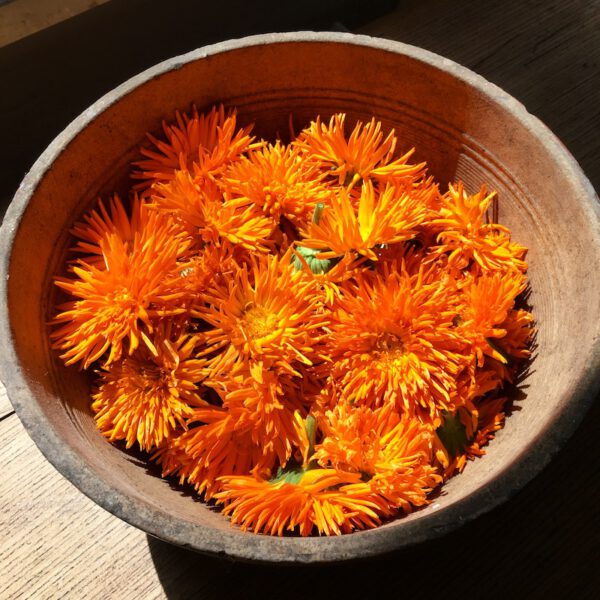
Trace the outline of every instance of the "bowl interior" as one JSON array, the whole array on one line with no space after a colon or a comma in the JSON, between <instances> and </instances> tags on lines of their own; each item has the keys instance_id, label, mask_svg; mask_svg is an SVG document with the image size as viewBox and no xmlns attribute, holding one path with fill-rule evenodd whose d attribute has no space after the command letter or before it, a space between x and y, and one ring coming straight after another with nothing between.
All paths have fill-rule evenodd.
<instances>
[{"instance_id":1,"label":"bowl interior","mask_svg":"<svg viewBox=\"0 0 600 600\"><path fill-rule=\"evenodd\" d=\"M498 500L485 497L484 486L498 479L537 444L553 443L542 436L578 392L586 379L600 312L596 280L590 281L591 268L599 258L597 216L580 202L582 182L568 174L570 167L551 135L546 141L523 117L524 111L493 86L488 90L446 70L446 62L376 47L371 42L289 41L282 43L259 43L178 60L115 91L74 124L54 146L32 175L37 184L19 192L31 196L16 231L9 264L8 305L16 359L20 364L27 391L51 434L60 440L65 456L77 456L89 476L83 483L67 459L61 468L58 448L52 458L65 474L106 507L156 535L207 550L207 527L223 539L240 540L241 548L249 548L248 536L229 526L225 518L147 470L146 462L107 443L95 429L89 405L90 378L75 368L65 368L49 348L47 325L57 296L51 278L60 271L70 242L68 227L100 197L129 187L128 170L147 131L159 134L162 119L171 120L176 109L188 109L193 102L202 110L216 103L237 107L242 124L256 122L255 133L268 139L288 135L291 114L296 132L318 114L325 118L337 111L347 111L350 123L375 117L398 133L401 151L416 147L415 160L426 160L431 173L442 183L462 180L472 192L484 183L499 194L499 221L511 229L515 240L529 247L531 303L538 328L536 356L513 415L483 458L469 464L463 474L451 480L431 506L374 531L346 536L375 543L382 531L393 530L394 546L409 543L417 521L423 538L434 534L427 529L444 523L443 517L470 497L480 498L461 518L467 518ZM346 544L343 557L354 553L347 541L285 539L272 542L267 557L264 535L260 551L220 549L240 556L292 560L299 553L311 559L337 544ZM110 498L98 498L109 489L115 492ZM45 434L38 430L31 433L37 440ZM499 487L493 494L508 494Z\"/></svg>"}]
</instances>

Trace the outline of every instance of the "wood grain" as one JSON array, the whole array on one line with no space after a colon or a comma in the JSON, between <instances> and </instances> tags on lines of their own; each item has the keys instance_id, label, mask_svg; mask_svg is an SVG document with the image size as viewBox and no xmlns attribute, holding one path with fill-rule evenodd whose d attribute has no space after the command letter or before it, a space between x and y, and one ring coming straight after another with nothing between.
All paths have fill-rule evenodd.
<instances>
[{"instance_id":1,"label":"wood grain","mask_svg":"<svg viewBox=\"0 0 600 600\"><path fill-rule=\"evenodd\" d=\"M115 518L83 495L48 463L32 442L15 414L0 422L0 463L3 467L0 485L0 597L13 599L80 598L96 599L105 598L164 598L157 574L153 568L146 536L140 531Z\"/></svg>"}]
</instances>

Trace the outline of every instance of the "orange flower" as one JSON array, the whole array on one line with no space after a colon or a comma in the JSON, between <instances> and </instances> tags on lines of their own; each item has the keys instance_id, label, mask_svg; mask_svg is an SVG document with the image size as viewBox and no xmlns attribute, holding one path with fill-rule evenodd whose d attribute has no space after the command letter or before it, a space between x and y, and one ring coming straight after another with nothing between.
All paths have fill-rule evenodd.
<instances>
[{"instance_id":1,"label":"orange flower","mask_svg":"<svg viewBox=\"0 0 600 600\"><path fill-rule=\"evenodd\" d=\"M278 222L282 216L297 224L302 224L309 221L318 202L326 202L332 192L316 181L316 170L305 163L296 151L278 142L274 145L268 145L231 164L220 181L220 186L228 198L242 198L258 208L267 216Z\"/></svg>"},{"instance_id":2,"label":"orange flower","mask_svg":"<svg viewBox=\"0 0 600 600\"><path fill-rule=\"evenodd\" d=\"M137 441L141 450L147 451L159 446L178 429L185 429L185 419L192 415L195 407L206 405L198 393L197 384L205 378L204 361L193 358L198 339L185 333L173 336L169 324L158 329L152 343L156 349L156 356L143 346L132 355L110 365L100 372L100 382L97 392L93 394L93 407L98 428L110 441L126 440L126 448L130 447Z\"/></svg>"},{"instance_id":3,"label":"orange flower","mask_svg":"<svg viewBox=\"0 0 600 600\"><path fill-rule=\"evenodd\" d=\"M218 246L207 245L196 253L178 262L174 270L169 276L165 283L167 287L177 290L182 293L178 304L188 313L195 312L200 306L204 306L204 295L207 291L215 286L224 284L243 263L250 259L242 247L233 245L226 240Z\"/></svg>"},{"instance_id":4,"label":"orange flower","mask_svg":"<svg viewBox=\"0 0 600 600\"><path fill-rule=\"evenodd\" d=\"M298 394L300 385L295 383L297 379L278 375L275 371L266 369L260 364L252 364L249 369L249 373L242 373L235 378L226 372L214 373L206 383L217 390L223 399L223 407L226 408L237 428L248 429L253 443L262 448L267 456L276 455L280 465L284 466L297 448L301 447L301 440L295 424L295 412L306 414L304 406L305 400Z\"/></svg>"},{"instance_id":5,"label":"orange flower","mask_svg":"<svg viewBox=\"0 0 600 600\"><path fill-rule=\"evenodd\" d=\"M533 325L534 320L532 314L525 310L521 309L518 309L509 311L504 321L500 324L499 328L506 331L505 336L497 340L497 344L505 356L513 357L517 359L525 359L531 356L530 346L535 332Z\"/></svg>"},{"instance_id":6,"label":"orange flower","mask_svg":"<svg viewBox=\"0 0 600 600\"><path fill-rule=\"evenodd\" d=\"M114 194L109 203L109 210L105 206L101 199L98 200L98 208L90 211L84 216L82 221L78 223L71 229L71 233L79 240L73 250L77 252L87 254L86 263L101 266L103 262L103 255L100 242L112 234L116 234L123 242L131 242L136 233L140 233L145 226L145 221L148 216L148 210L142 210L143 203L135 195L132 204L132 215L129 217L118 194ZM144 218L144 223L139 222Z\"/></svg>"},{"instance_id":7,"label":"orange flower","mask_svg":"<svg viewBox=\"0 0 600 600\"><path fill-rule=\"evenodd\" d=\"M134 178L144 180L136 187L144 189L156 182L168 183L179 169L194 172L198 179L210 179L228 164L239 157L245 151L253 147L252 142L253 138L249 136L250 128L237 129L236 111L225 112L223 105L212 109L209 113L199 114L194 106L191 117L184 113L176 112L176 124L168 125L163 121L163 130L167 141L161 141L150 134L146 134L155 149L142 148L140 152L145 158L133 164L140 169L132 174Z\"/></svg>"},{"instance_id":8,"label":"orange flower","mask_svg":"<svg viewBox=\"0 0 600 600\"><path fill-rule=\"evenodd\" d=\"M495 193L487 194L484 186L476 195L468 195L465 191L463 185L459 184L456 188L449 184L449 192L441 198L439 217L430 220L433 227L442 229L438 236L439 246L435 249L437 253L449 253L449 264L459 270L467 267L472 259L482 271L514 269L524 272L528 267L524 260L526 252L525 248L511 241L509 230L501 225L487 222L487 212Z\"/></svg>"},{"instance_id":9,"label":"orange flower","mask_svg":"<svg viewBox=\"0 0 600 600\"><path fill-rule=\"evenodd\" d=\"M464 444L457 448L452 452L444 446L439 437L434 436L434 443L435 457L443 472L444 481L457 472L463 471L467 461L486 454L485 447L495 436L495 432L503 427L505 417L504 408L508 399L504 397L499 397L484 400L471 407L461 407L455 417L464 429L463 434Z\"/></svg>"},{"instance_id":10,"label":"orange flower","mask_svg":"<svg viewBox=\"0 0 600 600\"><path fill-rule=\"evenodd\" d=\"M394 183L398 188L411 184L423 175L425 164L412 165L407 163L414 150L393 161L397 141L392 130L384 139L380 123L373 119L364 126L359 120L347 140L344 131L346 114L341 113L332 116L328 125L323 124L319 118L300 134L292 144L303 152L304 158L309 164L317 166L321 171L325 180L333 182L341 186L347 186L371 180L387 183Z\"/></svg>"},{"instance_id":11,"label":"orange flower","mask_svg":"<svg viewBox=\"0 0 600 600\"><path fill-rule=\"evenodd\" d=\"M479 454L504 422L503 384L516 380L522 360L530 356L534 332L532 315L514 304L526 288L526 249L511 241L509 229L492 222L488 214L494 194L467 194L460 183L443 195L423 164L408 164L412 151L399 157L394 131L384 135L380 121L357 122L348 137L344 131L346 115L337 113L325 124L318 117L291 144L254 142L249 128L239 128L235 112L219 106L206 113L176 114L176 123L163 125L164 140L151 136L133 175L144 198L133 195L130 210L116 194L87 213L71 230L76 240L67 276L55 279L66 298L52 322L51 342L66 364L95 365L98 378L92 404L98 428L107 439L150 452L165 476L174 476L217 504L242 529L267 534L336 535L369 528L428 503L430 492Z\"/></svg>"},{"instance_id":12,"label":"orange flower","mask_svg":"<svg viewBox=\"0 0 600 600\"><path fill-rule=\"evenodd\" d=\"M246 201L241 202L238 200L224 201L219 190L215 184L209 183L198 185L187 171L178 171L169 184L159 184L155 185L151 206L161 212L177 217L192 235L197 235L202 242L220 245L225 240L234 245L239 245L250 251L267 251L270 244L268 238L275 226L274 220L266 217Z\"/></svg>"},{"instance_id":13,"label":"orange flower","mask_svg":"<svg viewBox=\"0 0 600 600\"><path fill-rule=\"evenodd\" d=\"M212 407L196 410L191 418L187 420L188 430L176 437L172 438L151 457L162 466L162 476L178 475L181 485L186 482L192 484L199 494L204 494L205 500L210 500L220 488L219 477L235 475L248 475L251 471L260 474L268 474L275 463L275 454L266 452L261 444L256 444L252 441L251 426L242 427L226 409L219 407Z\"/></svg>"},{"instance_id":14,"label":"orange flower","mask_svg":"<svg viewBox=\"0 0 600 600\"><path fill-rule=\"evenodd\" d=\"M320 423L325 436L321 444L317 445L314 457L323 468L332 467L339 472L359 473L362 480L342 488L349 497L366 499L378 505L383 516L389 514L389 508L410 512L412 507L424 505L428 502L427 496L441 481L436 469L431 464L433 431L415 419L406 416L402 418L389 406L375 410L364 407L353 407L347 403L337 405L333 411L328 411Z\"/></svg>"},{"instance_id":15,"label":"orange flower","mask_svg":"<svg viewBox=\"0 0 600 600\"><path fill-rule=\"evenodd\" d=\"M506 336L507 330L502 327L518 295L526 289L526 280L523 274L517 271L510 271L505 273L499 272L484 275L472 281L470 285L464 288L465 301L465 307L462 313L462 321L459 328L471 339L478 366L483 366L484 356L488 356L503 364L507 363L507 357L500 351L496 341ZM530 331L529 322L524 330L526 339Z\"/></svg>"},{"instance_id":16,"label":"orange flower","mask_svg":"<svg viewBox=\"0 0 600 600\"><path fill-rule=\"evenodd\" d=\"M231 523L240 525L243 531L250 529L254 532L281 536L287 531L296 531L303 536L309 536L315 529L319 535L330 535L350 532L353 528L351 520L357 518L360 513L372 527L380 523L375 504L363 498L353 498L346 495L340 486L360 479L358 473L342 477L333 469L319 469L301 470L270 479L248 477L223 477L220 481L223 490L215 496L218 502L224 504L223 513L231 517Z\"/></svg>"},{"instance_id":17,"label":"orange flower","mask_svg":"<svg viewBox=\"0 0 600 600\"><path fill-rule=\"evenodd\" d=\"M418 414L421 418L435 420L441 410L447 410L464 401L457 395L456 385L457 377L469 365L468 340L454 324L460 305L460 296L450 280L442 279L427 282L427 273L422 267L416 275L410 276L403 267L387 266L382 273L357 273L354 284L345 288L342 298L336 303L332 312L328 348L334 363L331 371L333 379L339 383L345 397L360 405L378 406L390 402L400 410Z\"/></svg>"},{"instance_id":18,"label":"orange flower","mask_svg":"<svg viewBox=\"0 0 600 600\"><path fill-rule=\"evenodd\" d=\"M79 362L86 368L109 351L104 363L108 365L122 356L125 339L128 344L128 354L133 354L141 339L153 354L157 350L148 336L153 330L152 318L176 314L183 312L176 302L182 293L172 289L165 283L168 275L175 267L177 260L185 255L189 240L168 216L150 211L140 201L134 201L131 227L135 227L132 237L122 238L127 229L117 228L97 241L102 257L102 266L96 258L90 264L80 259L72 269L74 277L57 277L54 283L76 299L59 306L60 312L51 323L57 327L51 334L53 348L62 351L61 357L67 365Z\"/></svg>"},{"instance_id":19,"label":"orange flower","mask_svg":"<svg viewBox=\"0 0 600 600\"><path fill-rule=\"evenodd\" d=\"M325 316L316 312L318 300L311 292L311 284L290 265L290 252L282 257L261 255L254 259L251 266L243 265L227 281L227 285L217 286L206 295L207 307L199 308L195 314L213 327L205 332L207 343L206 355L221 352L211 359L210 366L216 372L230 372L234 374L241 370L247 372L251 363L260 363L266 368L278 369L282 374L301 376L297 365L310 365L323 358L319 342L326 320Z\"/></svg>"},{"instance_id":20,"label":"orange flower","mask_svg":"<svg viewBox=\"0 0 600 600\"><path fill-rule=\"evenodd\" d=\"M306 239L301 240L302 245L319 250L321 258L329 258L343 255L350 251L355 251L375 261L379 258L374 250L377 245L401 242L413 238L417 233L416 229L425 217L426 209L421 195L400 193L396 188L389 186L380 192L373 187L372 183L367 182L362 187L357 206L355 201L346 190L341 190L331 198L330 205L325 207L318 223L312 222L302 232Z\"/></svg>"}]
</instances>

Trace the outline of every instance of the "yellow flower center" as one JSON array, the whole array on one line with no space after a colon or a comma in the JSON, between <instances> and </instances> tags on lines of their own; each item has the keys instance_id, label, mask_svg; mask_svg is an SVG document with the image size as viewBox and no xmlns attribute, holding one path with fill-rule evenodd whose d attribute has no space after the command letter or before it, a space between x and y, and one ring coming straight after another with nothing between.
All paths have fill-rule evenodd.
<instances>
[{"instance_id":1,"label":"yellow flower center","mask_svg":"<svg viewBox=\"0 0 600 600\"><path fill-rule=\"evenodd\" d=\"M243 327L249 337L256 339L257 338L262 338L270 334L275 330L277 323L277 316L267 309L261 306L253 306L245 311L243 318Z\"/></svg>"},{"instance_id":2,"label":"yellow flower center","mask_svg":"<svg viewBox=\"0 0 600 600\"><path fill-rule=\"evenodd\" d=\"M381 354L398 357L405 354L405 347L402 338L393 333L385 332L377 337L374 350Z\"/></svg>"},{"instance_id":3,"label":"yellow flower center","mask_svg":"<svg viewBox=\"0 0 600 600\"><path fill-rule=\"evenodd\" d=\"M404 342L400 336L387 332L378 335L373 349L373 353L376 359L383 369L393 371L400 370L404 367L407 357L407 350Z\"/></svg>"},{"instance_id":4,"label":"yellow flower center","mask_svg":"<svg viewBox=\"0 0 600 600\"><path fill-rule=\"evenodd\" d=\"M112 293L112 306L115 313L122 315L133 312L138 308L139 304L128 289L124 287Z\"/></svg>"}]
</instances>

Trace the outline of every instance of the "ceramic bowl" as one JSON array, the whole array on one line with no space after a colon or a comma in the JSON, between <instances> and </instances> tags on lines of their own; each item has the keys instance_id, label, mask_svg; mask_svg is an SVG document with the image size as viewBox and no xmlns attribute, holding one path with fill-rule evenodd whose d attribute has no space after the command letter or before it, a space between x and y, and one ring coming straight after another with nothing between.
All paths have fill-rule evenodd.
<instances>
[{"instance_id":1,"label":"ceramic bowl","mask_svg":"<svg viewBox=\"0 0 600 600\"><path fill-rule=\"evenodd\" d=\"M539 472L575 428L599 387L600 288L596 267L600 262L600 219L594 191L571 156L552 133L513 98L475 74L447 59L400 43L341 33L295 33L258 36L209 46L159 64L116 88L75 119L51 144L24 179L6 215L1 232L0 302L1 374L11 400L32 438L55 467L93 500L122 519L159 538L195 550L249 560L281 562L328 562L375 555L439 536L502 502ZM60 270L70 243L68 229L99 197L129 186L127 174L147 131L159 133L162 119L171 120L176 109L205 108L221 102L238 109L241 123L256 122L255 134L271 138L287 131L290 113L297 127L340 110L349 113L349 120L377 118L396 130L403 148L417 147L416 160L427 160L431 172L441 182L460 180L473 192L484 182L499 193L499 221L511 229L515 240L529 247L531 302L538 327L536 355L514 412L483 458L468 464L465 472L449 481L432 505L372 530L327 538L272 537L241 532L221 515L147 470L145 463L105 441L95 428L89 400L90 380L84 372L64 367L49 347L47 325L55 298L52 276Z\"/></svg>"}]
</instances>

